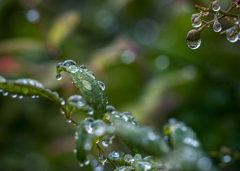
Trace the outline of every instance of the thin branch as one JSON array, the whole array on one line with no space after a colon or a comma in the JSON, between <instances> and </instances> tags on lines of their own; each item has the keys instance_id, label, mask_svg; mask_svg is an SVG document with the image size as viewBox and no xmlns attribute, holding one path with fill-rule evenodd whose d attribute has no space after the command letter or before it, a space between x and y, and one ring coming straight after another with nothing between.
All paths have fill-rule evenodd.
<instances>
[{"instance_id":1,"label":"thin branch","mask_svg":"<svg viewBox=\"0 0 240 171\"><path fill-rule=\"evenodd\" d=\"M108 155L104 152L98 144L96 144L96 146L99 152L100 153L106 157L107 158L107 162L115 169L116 169L116 165L110 160L112 159L109 159Z\"/></svg>"}]
</instances>

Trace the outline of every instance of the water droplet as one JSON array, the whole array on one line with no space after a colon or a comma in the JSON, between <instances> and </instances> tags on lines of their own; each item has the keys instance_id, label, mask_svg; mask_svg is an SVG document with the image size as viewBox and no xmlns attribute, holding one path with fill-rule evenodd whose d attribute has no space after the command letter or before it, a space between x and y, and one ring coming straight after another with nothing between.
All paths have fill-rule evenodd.
<instances>
[{"instance_id":1,"label":"water droplet","mask_svg":"<svg viewBox=\"0 0 240 171\"><path fill-rule=\"evenodd\" d=\"M85 73L87 74L87 75L92 78L95 79L95 77L96 77L94 72L90 71L89 71Z\"/></svg>"},{"instance_id":2,"label":"water droplet","mask_svg":"<svg viewBox=\"0 0 240 171\"><path fill-rule=\"evenodd\" d=\"M222 27L219 21L217 20L215 20L213 26L213 30L216 32L220 32L222 29Z\"/></svg>"},{"instance_id":3,"label":"water droplet","mask_svg":"<svg viewBox=\"0 0 240 171\"><path fill-rule=\"evenodd\" d=\"M109 126L107 129L108 133L112 134L113 132L114 134L115 130L114 126Z\"/></svg>"},{"instance_id":4,"label":"water droplet","mask_svg":"<svg viewBox=\"0 0 240 171\"><path fill-rule=\"evenodd\" d=\"M216 0L212 2L212 9L216 12L218 12L221 8L221 7L217 0Z\"/></svg>"},{"instance_id":5,"label":"water droplet","mask_svg":"<svg viewBox=\"0 0 240 171\"><path fill-rule=\"evenodd\" d=\"M70 96L67 101L68 103L76 107L81 107L85 105L86 104L86 100L81 97L83 96L77 95L72 95L74 96Z\"/></svg>"},{"instance_id":6,"label":"water droplet","mask_svg":"<svg viewBox=\"0 0 240 171\"><path fill-rule=\"evenodd\" d=\"M8 94L8 92L3 92L5 91L2 92L3 96L7 96Z\"/></svg>"},{"instance_id":7,"label":"water droplet","mask_svg":"<svg viewBox=\"0 0 240 171\"><path fill-rule=\"evenodd\" d=\"M91 85L88 81L84 80L79 81L83 84L84 88L89 89L87 90L92 90L92 86Z\"/></svg>"},{"instance_id":8,"label":"water droplet","mask_svg":"<svg viewBox=\"0 0 240 171\"><path fill-rule=\"evenodd\" d=\"M39 98L39 95L36 95L36 98Z\"/></svg>"},{"instance_id":9,"label":"water droplet","mask_svg":"<svg viewBox=\"0 0 240 171\"><path fill-rule=\"evenodd\" d=\"M203 14L200 13L198 14L193 14L191 20L192 26L195 27L200 27L202 24L201 15Z\"/></svg>"},{"instance_id":10,"label":"water droplet","mask_svg":"<svg viewBox=\"0 0 240 171\"><path fill-rule=\"evenodd\" d=\"M150 130L147 134L148 139L152 141L156 140L157 136L155 135L156 134L151 131Z\"/></svg>"},{"instance_id":11,"label":"water droplet","mask_svg":"<svg viewBox=\"0 0 240 171\"><path fill-rule=\"evenodd\" d=\"M72 65L68 67L70 68L67 70L71 73L76 73L78 71L78 67L76 65Z\"/></svg>"},{"instance_id":12,"label":"water droplet","mask_svg":"<svg viewBox=\"0 0 240 171\"><path fill-rule=\"evenodd\" d=\"M90 160L87 160L83 163L86 165L88 165L90 162Z\"/></svg>"},{"instance_id":13,"label":"water droplet","mask_svg":"<svg viewBox=\"0 0 240 171\"><path fill-rule=\"evenodd\" d=\"M60 109L60 113L64 115L65 113L63 109L61 107Z\"/></svg>"},{"instance_id":14,"label":"water droplet","mask_svg":"<svg viewBox=\"0 0 240 171\"><path fill-rule=\"evenodd\" d=\"M65 105L65 100L62 98L58 99L61 101L61 105Z\"/></svg>"},{"instance_id":15,"label":"water droplet","mask_svg":"<svg viewBox=\"0 0 240 171\"><path fill-rule=\"evenodd\" d=\"M69 119L66 119L67 124L68 123L69 123L73 122Z\"/></svg>"},{"instance_id":16,"label":"water droplet","mask_svg":"<svg viewBox=\"0 0 240 171\"><path fill-rule=\"evenodd\" d=\"M60 73L56 75L56 79L59 80L63 79L62 78L62 75Z\"/></svg>"},{"instance_id":17,"label":"water droplet","mask_svg":"<svg viewBox=\"0 0 240 171\"><path fill-rule=\"evenodd\" d=\"M94 122L94 119L92 117L88 117L84 119L86 120L84 121L90 122Z\"/></svg>"},{"instance_id":18,"label":"water droplet","mask_svg":"<svg viewBox=\"0 0 240 171\"><path fill-rule=\"evenodd\" d=\"M202 171L207 171L212 167L212 163L210 159L206 157L203 157L199 159L197 164L198 168Z\"/></svg>"},{"instance_id":19,"label":"water droplet","mask_svg":"<svg viewBox=\"0 0 240 171\"><path fill-rule=\"evenodd\" d=\"M19 99L22 99L23 97L23 95L18 96Z\"/></svg>"},{"instance_id":20,"label":"water droplet","mask_svg":"<svg viewBox=\"0 0 240 171\"><path fill-rule=\"evenodd\" d=\"M98 80L98 84L103 91L105 90L105 84L103 82L99 81Z\"/></svg>"},{"instance_id":21,"label":"water droplet","mask_svg":"<svg viewBox=\"0 0 240 171\"><path fill-rule=\"evenodd\" d=\"M17 94L12 95L14 94L11 95L12 98L16 98L17 96Z\"/></svg>"},{"instance_id":22,"label":"water droplet","mask_svg":"<svg viewBox=\"0 0 240 171\"><path fill-rule=\"evenodd\" d=\"M98 161L94 159L92 161L91 159L91 164L94 168L95 167L98 165Z\"/></svg>"},{"instance_id":23,"label":"water droplet","mask_svg":"<svg viewBox=\"0 0 240 171\"><path fill-rule=\"evenodd\" d=\"M6 79L0 75L0 83L2 83L6 82Z\"/></svg>"},{"instance_id":24,"label":"water droplet","mask_svg":"<svg viewBox=\"0 0 240 171\"><path fill-rule=\"evenodd\" d=\"M223 163L229 163L231 161L232 157L228 155L227 155L223 157L222 160Z\"/></svg>"},{"instance_id":25,"label":"water droplet","mask_svg":"<svg viewBox=\"0 0 240 171\"><path fill-rule=\"evenodd\" d=\"M63 66L67 66L76 65L76 62L72 60L67 60L63 62Z\"/></svg>"},{"instance_id":26,"label":"water droplet","mask_svg":"<svg viewBox=\"0 0 240 171\"><path fill-rule=\"evenodd\" d=\"M134 157L135 162L136 161L138 161L142 160L142 156L140 154L136 154Z\"/></svg>"},{"instance_id":27,"label":"water droplet","mask_svg":"<svg viewBox=\"0 0 240 171\"><path fill-rule=\"evenodd\" d=\"M80 167L83 167L85 165L81 163L80 162Z\"/></svg>"},{"instance_id":28,"label":"water droplet","mask_svg":"<svg viewBox=\"0 0 240 171\"><path fill-rule=\"evenodd\" d=\"M116 111L116 110L113 106L109 105L107 105L106 108L106 112L112 113L110 112Z\"/></svg>"},{"instance_id":29,"label":"water droplet","mask_svg":"<svg viewBox=\"0 0 240 171\"><path fill-rule=\"evenodd\" d=\"M82 65L79 67L80 71L80 72L85 71L87 71L87 67L84 65Z\"/></svg>"},{"instance_id":30,"label":"water droplet","mask_svg":"<svg viewBox=\"0 0 240 171\"><path fill-rule=\"evenodd\" d=\"M27 79L23 78L24 79L18 79L14 82L22 84L27 84L33 86L35 86L39 88L44 88L44 86L42 84L35 80L31 79Z\"/></svg>"},{"instance_id":31,"label":"water droplet","mask_svg":"<svg viewBox=\"0 0 240 171\"><path fill-rule=\"evenodd\" d=\"M133 164L134 160L132 156L130 154L126 154L124 157L124 161L128 164L130 165Z\"/></svg>"},{"instance_id":32,"label":"water droplet","mask_svg":"<svg viewBox=\"0 0 240 171\"><path fill-rule=\"evenodd\" d=\"M192 30L190 31L189 31L186 39L188 47L192 49L196 49L199 48L200 44L201 44L200 33L198 30Z\"/></svg>"},{"instance_id":33,"label":"water droplet","mask_svg":"<svg viewBox=\"0 0 240 171\"><path fill-rule=\"evenodd\" d=\"M96 167L95 166L94 171L103 171L104 167L101 165L100 165Z\"/></svg>"},{"instance_id":34,"label":"water droplet","mask_svg":"<svg viewBox=\"0 0 240 171\"><path fill-rule=\"evenodd\" d=\"M76 76L78 79L82 79L84 77L82 75L78 75Z\"/></svg>"},{"instance_id":35,"label":"water droplet","mask_svg":"<svg viewBox=\"0 0 240 171\"><path fill-rule=\"evenodd\" d=\"M34 95L32 96L31 97L31 98L35 98L37 96Z\"/></svg>"},{"instance_id":36,"label":"water droplet","mask_svg":"<svg viewBox=\"0 0 240 171\"><path fill-rule=\"evenodd\" d=\"M0 92L3 92L2 88L1 90L0 88Z\"/></svg>"},{"instance_id":37,"label":"water droplet","mask_svg":"<svg viewBox=\"0 0 240 171\"><path fill-rule=\"evenodd\" d=\"M132 116L132 113L127 111L126 111L122 113L122 115L131 116Z\"/></svg>"},{"instance_id":38,"label":"water droplet","mask_svg":"<svg viewBox=\"0 0 240 171\"><path fill-rule=\"evenodd\" d=\"M59 62L56 67L58 71L58 68L63 66L63 63L61 62Z\"/></svg>"},{"instance_id":39,"label":"water droplet","mask_svg":"<svg viewBox=\"0 0 240 171\"><path fill-rule=\"evenodd\" d=\"M72 151L76 154L77 153L77 149L75 149Z\"/></svg>"},{"instance_id":40,"label":"water droplet","mask_svg":"<svg viewBox=\"0 0 240 171\"><path fill-rule=\"evenodd\" d=\"M226 31L227 40L232 43L235 43L238 39L238 34L237 30L234 30L234 28L230 28L227 30Z\"/></svg>"},{"instance_id":41,"label":"water droplet","mask_svg":"<svg viewBox=\"0 0 240 171\"><path fill-rule=\"evenodd\" d=\"M37 23L39 21L40 17L40 15L38 11L34 9L32 9L28 11L26 15L27 20L32 23Z\"/></svg>"},{"instance_id":42,"label":"water droplet","mask_svg":"<svg viewBox=\"0 0 240 171\"><path fill-rule=\"evenodd\" d=\"M91 150L92 146L90 143L87 143L84 145L84 149L87 151Z\"/></svg>"},{"instance_id":43,"label":"water droplet","mask_svg":"<svg viewBox=\"0 0 240 171\"><path fill-rule=\"evenodd\" d=\"M92 115L94 114L94 110L92 109L90 109L87 113L87 114Z\"/></svg>"},{"instance_id":44,"label":"water droplet","mask_svg":"<svg viewBox=\"0 0 240 171\"><path fill-rule=\"evenodd\" d=\"M102 144L104 147L108 147L111 143L112 140L110 139L109 135L104 135L104 137L102 139Z\"/></svg>"},{"instance_id":45,"label":"water droplet","mask_svg":"<svg viewBox=\"0 0 240 171\"><path fill-rule=\"evenodd\" d=\"M107 159L107 157L99 153L98 160L99 158L99 160L102 164L103 165L106 163Z\"/></svg>"}]
</instances>

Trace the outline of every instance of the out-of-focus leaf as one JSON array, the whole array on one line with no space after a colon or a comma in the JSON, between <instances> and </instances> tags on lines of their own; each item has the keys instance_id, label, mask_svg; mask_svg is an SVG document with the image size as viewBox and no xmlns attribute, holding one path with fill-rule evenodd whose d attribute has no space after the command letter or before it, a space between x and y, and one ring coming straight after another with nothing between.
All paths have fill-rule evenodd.
<instances>
[{"instance_id":1,"label":"out-of-focus leaf","mask_svg":"<svg viewBox=\"0 0 240 171\"><path fill-rule=\"evenodd\" d=\"M117 168L113 171L131 171L135 169L131 166L122 166Z\"/></svg>"},{"instance_id":2,"label":"out-of-focus leaf","mask_svg":"<svg viewBox=\"0 0 240 171\"><path fill-rule=\"evenodd\" d=\"M100 82L95 79L95 74L92 72L86 70L84 65L81 69L81 67L78 68L74 63L76 62L72 61L71 65L66 63L70 61L68 60L58 67L58 71L56 72L60 73L62 71L67 71L74 85L79 89L81 94L86 101L88 105L92 107L94 109L94 113L93 115L94 119L102 119L105 113L107 100L106 96L104 91L105 87L104 83Z\"/></svg>"},{"instance_id":3,"label":"out-of-focus leaf","mask_svg":"<svg viewBox=\"0 0 240 171\"><path fill-rule=\"evenodd\" d=\"M63 110L65 110L65 105L64 107L65 102L63 99L59 98L59 96L57 92L53 92L48 89L44 88L44 86L40 83L35 80L31 79L19 79L14 81L12 80L6 81L6 79L4 77L0 76L0 89L4 96L5 95L11 94L12 97L15 98L18 96L20 97L18 98L22 98L22 96L31 96L35 98L36 97L41 96L49 99L55 102L60 105Z\"/></svg>"},{"instance_id":4,"label":"out-of-focus leaf","mask_svg":"<svg viewBox=\"0 0 240 171\"><path fill-rule=\"evenodd\" d=\"M63 14L57 18L49 32L48 39L50 45L53 46L57 47L72 33L77 25L80 21L80 15L78 12L74 11L70 11Z\"/></svg>"},{"instance_id":5,"label":"out-of-focus leaf","mask_svg":"<svg viewBox=\"0 0 240 171\"><path fill-rule=\"evenodd\" d=\"M24 51L34 51L32 50L39 51L44 51L44 45L40 42L33 39L29 39L25 38L27 39L11 39L5 40L0 42L0 54L9 53L18 53Z\"/></svg>"}]
</instances>

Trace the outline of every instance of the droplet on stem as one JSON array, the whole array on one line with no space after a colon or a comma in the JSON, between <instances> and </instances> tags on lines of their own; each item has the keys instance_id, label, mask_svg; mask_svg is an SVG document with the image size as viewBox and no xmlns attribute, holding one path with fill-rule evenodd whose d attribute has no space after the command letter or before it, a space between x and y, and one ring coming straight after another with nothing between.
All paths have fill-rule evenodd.
<instances>
[{"instance_id":1,"label":"droplet on stem","mask_svg":"<svg viewBox=\"0 0 240 171\"><path fill-rule=\"evenodd\" d=\"M201 13L195 14L192 15L191 22L193 27L200 27L202 24L202 20L201 19L202 11Z\"/></svg>"},{"instance_id":2,"label":"droplet on stem","mask_svg":"<svg viewBox=\"0 0 240 171\"><path fill-rule=\"evenodd\" d=\"M239 38L238 39L238 34L239 34L237 30L234 29L236 28L230 28L227 30L226 31L227 40L232 43L235 43Z\"/></svg>"},{"instance_id":3,"label":"droplet on stem","mask_svg":"<svg viewBox=\"0 0 240 171\"><path fill-rule=\"evenodd\" d=\"M197 30L190 30L187 35L186 39L188 47L192 49L196 49L199 48L199 47L201 43L200 32Z\"/></svg>"},{"instance_id":4,"label":"droplet on stem","mask_svg":"<svg viewBox=\"0 0 240 171\"><path fill-rule=\"evenodd\" d=\"M214 0L212 3L212 9L216 12L220 11L221 7L217 0Z\"/></svg>"},{"instance_id":5,"label":"droplet on stem","mask_svg":"<svg viewBox=\"0 0 240 171\"><path fill-rule=\"evenodd\" d=\"M213 30L216 32L220 32L222 29L222 27L219 21L218 20L217 15L218 17L218 12L217 14L216 12L213 26Z\"/></svg>"},{"instance_id":6,"label":"droplet on stem","mask_svg":"<svg viewBox=\"0 0 240 171\"><path fill-rule=\"evenodd\" d=\"M98 81L98 84L100 88L104 91L105 89L105 85L102 81Z\"/></svg>"}]
</instances>

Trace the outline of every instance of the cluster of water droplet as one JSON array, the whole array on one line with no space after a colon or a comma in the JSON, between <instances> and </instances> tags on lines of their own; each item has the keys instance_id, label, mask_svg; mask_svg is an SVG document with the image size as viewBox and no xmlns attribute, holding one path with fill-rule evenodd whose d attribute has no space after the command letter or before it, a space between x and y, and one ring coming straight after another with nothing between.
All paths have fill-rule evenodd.
<instances>
[{"instance_id":1,"label":"cluster of water droplet","mask_svg":"<svg viewBox=\"0 0 240 171\"><path fill-rule=\"evenodd\" d=\"M135 170L152 171L166 171L166 168L162 162L158 160L158 161L153 158L154 157L148 156L144 158L139 154L137 154L133 157L132 155L128 154L125 155L123 152L118 152L114 151L108 155L109 158L116 163L120 165L128 165L119 167L114 171L128 171L135 169Z\"/></svg>"}]
</instances>

